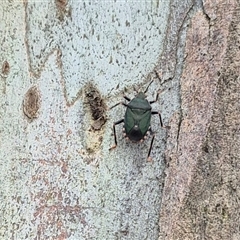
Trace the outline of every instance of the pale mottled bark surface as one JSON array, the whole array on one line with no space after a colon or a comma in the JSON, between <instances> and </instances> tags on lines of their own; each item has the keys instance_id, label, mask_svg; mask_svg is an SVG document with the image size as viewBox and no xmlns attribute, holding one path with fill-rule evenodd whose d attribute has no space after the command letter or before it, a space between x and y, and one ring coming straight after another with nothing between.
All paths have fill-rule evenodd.
<instances>
[{"instance_id":1,"label":"pale mottled bark surface","mask_svg":"<svg viewBox=\"0 0 240 240\"><path fill-rule=\"evenodd\" d=\"M161 85L153 70L162 51L168 17L169 1L145 1L140 3L117 1L3 1L0 7L1 25L1 61L2 67L0 87L0 164L1 168L0 183L0 239L7 239L144 239L157 239L159 232L159 216L163 174L166 131L159 128L159 119L153 118L152 127L156 132L156 139L152 152L153 162L146 161L150 140L140 145L128 143L123 139L120 127L116 129L120 145L110 153L109 148L113 145L112 123L123 117L124 109L119 107L108 112L108 107L122 100L123 91L131 98L135 95L134 88L145 89L151 79L155 80L147 92L150 100L155 99L157 90L164 90L158 102L153 106L155 110L161 110L166 124L177 103L176 87L169 89Z\"/></svg>"}]
</instances>

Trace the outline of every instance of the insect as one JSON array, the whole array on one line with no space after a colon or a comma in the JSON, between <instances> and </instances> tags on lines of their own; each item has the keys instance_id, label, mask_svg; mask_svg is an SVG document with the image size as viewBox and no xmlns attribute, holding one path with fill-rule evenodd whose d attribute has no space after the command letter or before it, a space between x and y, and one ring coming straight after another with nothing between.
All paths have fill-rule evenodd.
<instances>
[{"instance_id":1,"label":"insect","mask_svg":"<svg viewBox=\"0 0 240 240\"><path fill-rule=\"evenodd\" d=\"M126 96L122 97L130 103L126 104L125 102L120 102L116 104L109 109L111 109L121 104L126 107L125 115L123 119L113 123L113 128L115 145L114 145L109 149L111 150L117 147L116 125L124 123L123 130L125 137L133 142L141 142L146 139L149 132L152 136L149 150L148 151L147 160L151 160L150 156L155 136L152 130L150 125L151 119L151 115L158 115L159 117L161 127L165 127L163 125L162 118L160 112L156 111L152 111L151 104L157 102L160 92L157 92L156 99L152 101L148 101L145 94L153 81L152 80L144 92L138 92L132 100Z\"/></svg>"}]
</instances>

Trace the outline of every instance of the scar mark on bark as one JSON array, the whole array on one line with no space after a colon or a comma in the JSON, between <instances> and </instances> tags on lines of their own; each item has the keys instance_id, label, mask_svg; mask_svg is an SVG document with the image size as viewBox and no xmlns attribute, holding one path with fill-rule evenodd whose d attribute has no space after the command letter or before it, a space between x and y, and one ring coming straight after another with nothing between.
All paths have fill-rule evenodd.
<instances>
[{"instance_id":1,"label":"scar mark on bark","mask_svg":"<svg viewBox=\"0 0 240 240\"><path fill-rule=\"evenodd\" d=\"M8 62L9 61L4 61L2 67L2 73L5 77L6 76L9 74L10 70L10 66Z\"/></svg>"},{"instance_id":2,"label":"scar mark on bark","mask_svg":"<svg viewBox=\"0 0 240 240\"><path fill-rule=\"evenodd\" d=\"M38 88L36 86L32 86L26 93L24 97L23 104L23 111L26 116L31 120L38 117L38 113L40 106L40 96Z\"/></svg>"}]
</instances>

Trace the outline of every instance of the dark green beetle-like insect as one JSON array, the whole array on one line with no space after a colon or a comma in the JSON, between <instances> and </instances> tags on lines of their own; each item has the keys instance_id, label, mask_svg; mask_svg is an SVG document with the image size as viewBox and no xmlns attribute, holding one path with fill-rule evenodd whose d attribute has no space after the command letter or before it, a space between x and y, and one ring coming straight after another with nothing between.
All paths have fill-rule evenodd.
<instances>
[{"instance_id":1,"label":"dark green beetle-like insect","mask_svg":"<svg viewBox=\"0 0 240 240\"><path fill-rule=\"evenodd\" d=\"M113 123L113 128L115 145L110 148L110 150L117 146L117 142L116 131L115 126L119 124L124 123L124 136L128 139L134 142L141 142L147 138L147 134L150 133L152 136L150 147L148 153L147 158L150 159L150 155L155 135L152 130L150 125L151 119L151 115L159 114L160 124L162 128L163 126L162 120L160 112L156 111L152 111L151 104L156 102L159 96L159 92L158 92L155 100L151 101L147 101L145 94L147 92L148 88L153 81L152 80L144 92L140 92L131 100L129 97L125 96L124 97L129 103L120 102L111 107L112 108L120 104L124 105L126 107L125 118Z\"/></svg>"}]
</instances>

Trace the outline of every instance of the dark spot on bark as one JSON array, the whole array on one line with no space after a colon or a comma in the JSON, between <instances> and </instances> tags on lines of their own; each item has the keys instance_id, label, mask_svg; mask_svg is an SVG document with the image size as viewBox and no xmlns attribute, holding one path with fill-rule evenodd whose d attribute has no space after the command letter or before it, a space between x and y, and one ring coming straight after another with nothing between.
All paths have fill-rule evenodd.
<instances>
[{"instance_id":1,"label":"dark spot on bark","mask_svg":"<svg viewBox=\"0 0 240 240\"><path fill-rule=\"evenodd\" d=\"M10 71L10 66L8 62L9 61L4 61L2 67L2 74L4 75L8 75Z\"/></svg>"},{"instance_id":2,"label":"dark spot on bark","mask_svg":"<svg viewBox=\"0 0 240 240\"><path fill-rule=\"evenodd\" d=\"M209 153L208 145L206 143L202 148L204 152Z\"/></svg>"},{"instance_id":3,"label":"dark spot on bark","mask_svg":"<svg viewBox=\"0 0 240 240\"><path fill-rule=\"evenodd\" d=\"M69 0L55 0L55 3L58 9L58 10L65 11L68 1Z\"/></svg>"},{"instance_id":4,"label":"dark spot on bark","mask_svg":"<svg viewBox=\"0 0 240 240\"><path fill-rule=\"evenodd\" d=\"M60 21L63 21L64 20L64 16L71 17L71 7L66 6L68 5L68 0L55 0L55 2L57 9L58 12L57 17Z\"/></svg>"},{"instance_id":5,"label":"dark spot on bark","mask_svg":"<svg viewBox=\"0 0 240 240\"><path fill-rule=\"evenodd\" d=\"M106 106L105 102L100 93L98 89L91 83L89 83L85 90L85 93L86 103L89 107L91 114L91 115L93 122L92 126L93 130L101 130L102 127L105 123L107 118L106 117Z\"/></svg>"},{"instance_id":6,"label":"dark spot on bark","mask_svg":"<svg viewBox=\"0 0 240 240\"><path fill-rule=\"evenodd\" d=\"M26 93L24 97L23 104L23 111L26 116L31 120L38 117L38 111L40 107L40 95L38 90L36 86L32 86Z\"/></svg>"}]
</instances>

